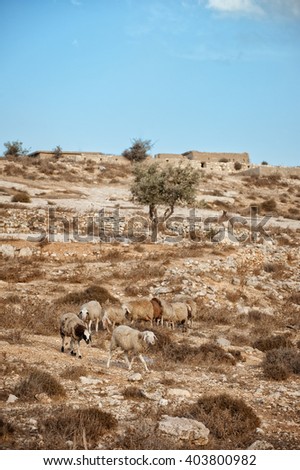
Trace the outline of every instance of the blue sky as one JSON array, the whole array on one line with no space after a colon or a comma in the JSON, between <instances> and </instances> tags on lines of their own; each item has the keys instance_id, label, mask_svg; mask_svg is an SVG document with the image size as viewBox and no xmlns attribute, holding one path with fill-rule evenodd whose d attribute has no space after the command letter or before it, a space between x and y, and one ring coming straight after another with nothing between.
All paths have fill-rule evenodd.
<instances>
[{"instance_id":1,"label":"blue sky","mask_svg":"<svg viewBox=\"0 0 300 470\"><path fill-rule=\"evenodd\" d=\"M252 162L259 163L264 160L271 164L300 165L300 0L0 0L0 155L4 150L3 142L20 140L26 149L51 149L59 145L65 150L98 151L118 154L130 146L133 138L151 139L155 143L151 153L170 152L180 153L188 150L236 152L248 151Z\"/></svg>"}]
</instances>

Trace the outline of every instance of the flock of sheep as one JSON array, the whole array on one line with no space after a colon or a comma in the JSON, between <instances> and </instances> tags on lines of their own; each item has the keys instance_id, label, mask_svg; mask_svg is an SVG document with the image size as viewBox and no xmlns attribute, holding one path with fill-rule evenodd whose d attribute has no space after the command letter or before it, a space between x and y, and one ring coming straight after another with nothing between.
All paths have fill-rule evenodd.
<instances>
[{"instance_id":1,"label":"flock of sheep","mask_svg":"<svg viewBox=\"0 0 300 470\"><path fill-rule=\"evenodd\" d=\"M92 325L95 324L95 331L98 332L100 321L105 330L112 331L107 367L109 368L113 349L121 348L125 354L125 359L130 371L134 359L137 355L147 371L149 371L146 363L141 353L150 345L153 345L157 339L154 333L148 330L142 332L126 325L129 320L132 323L138 321L149 322L152 327L154 322L157 325L166 325L174 329L175 325L181 325L184 327L191 326L196 314L196 303L191 299L178 302L169 302L156 298L150 300L146 299L138 299L122 305L117 304L111 305L106 304L102 307L98 301L93 300L82 305L79 314L70 313L66 313L61 316L60 323L60 333L62 340L61 352L64 352L65 340L66 336L70 337L70 347L72 355L76 355L74 348L74 343L77 343L77 351L79 358L81 358L80 343L82 339L88 344L91 340L91 335ZM128 353L132 353L132 359L129 361Z\"/></svg>"}]
</instances>

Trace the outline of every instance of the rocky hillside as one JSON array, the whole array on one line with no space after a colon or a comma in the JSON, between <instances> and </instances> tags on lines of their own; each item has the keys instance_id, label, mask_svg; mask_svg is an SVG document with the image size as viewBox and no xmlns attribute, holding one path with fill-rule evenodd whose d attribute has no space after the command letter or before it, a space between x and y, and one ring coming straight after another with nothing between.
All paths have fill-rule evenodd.
<instances>
[{"instance_id":1,"label":"rocky hillside","mask_svg":"<svg viewBox=\"0 0 300 470\"><path fill-rule=\"evenodd\" d=\"M1 264L0 269L1 307L0 346L1 367L0 418L0 442L3 449L241 449L253 448L274 449L299 449L300 310L299 273L300 257L300 183L297 179L273 178L247 178L235 173L222 176L204 173L197 195L196 216L202 218L192 233L186 220L192 208L179 207L176 213L185 229L180 233L178 226L161 228L159 243L151 244L137 223L133 237L129 236L128 221L137 216L146 219L148 209L134 205L129 190L131 171L115 166L98 166L93 162L82 164L61 161L33 162L25 160L21 162L0 161ZM165 326L136 323L138 329L153 329L158 339L157 344L146 351L144 355L151 373L146 373L137 359L129 373L124 358L116 353L108 370L106 366L110 333L103 329L93 333L91 345L82 344L82 360L60 351L59 316L67 311L78 313L81 305L88 300L118 302L155 296L170 301L194 299L198 309L192 326L177 325L174 331ZM250 206L256 206L260 217L269 215L264 231L253 231L249 222ZM104 208L107 216L104 237L99 224L91 231L89 217L95 217ZM228 214L246 219L234 227L234 239L229 235ZM54 229L49 232L49 209L54 209ZM114 213L118 209L120 233L116 237ZM202 220L213 217L212 221L204 224Z\"/></svg>"}]
</instances>

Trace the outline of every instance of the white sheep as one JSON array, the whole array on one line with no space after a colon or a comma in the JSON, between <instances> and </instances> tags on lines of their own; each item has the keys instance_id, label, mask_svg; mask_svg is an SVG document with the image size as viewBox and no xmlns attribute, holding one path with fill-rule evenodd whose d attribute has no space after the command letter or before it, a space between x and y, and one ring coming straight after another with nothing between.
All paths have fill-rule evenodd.
<instances>
[{"instance_id":1,"label":"white sheep","mask_svg":"<svg viewBox=\"0 0 300 470\"><path fill-rule=\"evenodd\" d=\"M71 338L70 343L71 354L76 356L76 352L74 352L74 342L77 342L77 347L78 357L81 358L80 346L80 342L83 338L88 345L91 340L91 336L90 333L86 327L85 323L80 319L79 319L77 315L73 313L66 313L61 316L60 323L60 333L62 340L61 352L64 352L65 340L66 335Z\"/></svg>"},{"instance_id":2,"label":"white sheep","mask_svg":"<svg viewBox=\"0 0 300 470\"><path fill-rule=\"evenodd\" d=\"M110 330L109 326L110 327L111 325L113 330L116 324L123 324L126 320L125 310L123 306L119 305L112 305L108 306L105 306L104 310L104 314L102 320L103 328L108 330L109 332Z\"/></svg>"},{"instance_id":3,"label":"white sheep","mask_svg":"<svg viewBox=\"0 0 300 470\"><path fill-rule=\"evenodd\" d=\"M196 302L192 299L186 299L186 303L188 307L188 322L190 327L194 326L193 325L193 320L196 318L197 314L197 306Z\"/></svg>"},{"instance_id":4,"label":"white sheep","mask_svg":"<svg viewBox=\"0 0 300 470\"><path fill-rule=\"evenodd\" d=\"M153 305L150 300L144 299L139 299L131 301L124 303L125 312L128 318L132 323L137 320L149 321L152 327L154 311Z\"/></svg>"},{"instance_id":5,"label":"white sheep","mask_svg":"<svg viewBox=\"0 0 300 470\"><path fill-rule=\"evenodd\" d=\"M188 315L189 309L187 304L183 302L174 302L171 304L172 306L175 317L175 322L178 324L185 326L188 320Z\"/></svg>"},{"instance_id":6,"label":"white sheep","mask_svg":"<svg viewBox=\"0 0 300 470\"><path fill-rule=\"evenodd\" d=\"M141 353L150 345L153 345L157 339L157 338L153 332L147 330L142 332L132 328L126 325L120 325L114 329L111 340L108 360L107 363L107 368L109 368L112 354L112 351L118 347L119 347L124 351L125 355L125 359L130 371L134 359L137 355L144 366L146 371L149 372L147 365ZM128 352L132 352L133 355L131 361L129 361Z\"/></svg>"},{"instance_id":7,"label":"white sheep","mask_svg":"<svg viewBox=\"0 0 300 470\"><path fill-rule=\"evenodd\" d=\"M81 306L79 315L77 316L81 319L87 324L89 332L91 332L92 323L95 322L95 331L98 332L98 327L99 323L102 319L103 315L102 311L102 307L98 301L93 300L86 303Z\"/></svg>"},{"instance_id":8,"label":"white sheep","mask_svg":"<svg viewBox=\"0 0 300 470\"><path fill-rule=\"evenodd\" d=\"M168 327L170 323L171 328L174 329L174 327L176 320L176 316L174 311L173 306L171 303L164 300L160 300L162 309L161 325L163 326L164 321Z\"/></svg>"}]
</instances>

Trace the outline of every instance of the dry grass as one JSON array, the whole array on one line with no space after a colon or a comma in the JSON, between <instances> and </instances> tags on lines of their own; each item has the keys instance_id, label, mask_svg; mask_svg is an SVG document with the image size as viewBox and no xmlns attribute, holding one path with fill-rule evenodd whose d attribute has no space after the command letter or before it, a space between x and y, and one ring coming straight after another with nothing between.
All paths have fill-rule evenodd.
<instances>
[{"instance_id":1,"label":"dry grass","mask_svg":"<svg viewBox=\"0 0 300 470\"><path fill-rule=\"evenodd\" d=\"M157 336L158 340L156 344L152 349L154 353L159 355L161 364L164 365L170 363L189 363L212 365L224 364L235 365L236 361L232 354L226 352L217 344L210 342L204 344L198 347L191 346L185 342L182 344L175 343L171 332L165 332L155 328L155 335Z\"/></svg>"},{"instance_id":2,"label":"dry grass","mask_svg":"<svg viewBox=\"0 0 300 470\"><path fill-rule=\"evenodd\" d=\"M210 431L210 441L207 448L212 449L245 449L255 440L256 432L256 428L260 425L260 421L254 412L252 408L247 405L243 399L235 398L227 394L219 395L204 395L193 405L184 410L183 416L201 421Z\"/></svg>"},{"instance_id":3,"label":"dry grass","mask_svg":"<svg viewBox=\"0 0 300 470\"><path fill-rule=\"evenodd\" d=\"M92 285L87 288L83 290L70 293L56 300L56 304L63 304L80 305L91 300L97 300L100 304L104 304L107 301L114 303L119 303L118 299L113 296L106 288L96 285Z\"/></svg>"},{"instance_id":4,"label":"dry grass","mask_svg":"<svg viewBox=\"0 0 300 470\"><path fill-rule=\"evenodd\" d=\"M274 349L289 348L293 346L292 341L291 343L290 339L283 335L278 335L274 336L271 336L264 338L257 339L257 340L253 342L253 348L259 349L259 350L264 352L267 351Z\"/></svg>"},{"instance_id":5,"label":"dry grass","mask_svg":"<svg viewBox=\"0 0 300 470\"><path fill-rule=\"evenodd\" d=\"M26 203L30 203L31 201L31 199L29 195L26 191L17 191L13 196L12 195L11 202L17 202Z\"/></svg>"},{"instance_id":6,"label":"dry grass","mask_svg":"<svg viewBox=\"0 0 300 470\"><path fill-rule=\"evenodd\" d=\"M74 381L78 381L81 376L86 376L87 374L87 369L83 366L75 366L70 368L71 367L66 368L66 370L60 374L61 378Z\"/></svg>"},{"instance_id":7,"label":"dry grass","mask_svg":"<svg viewBox=\"0 0 300 470\"><path fill-rule=\"evenodd\" d=\"M45 277L45 273L40 269L40 263L32 257L30 263L28 263L28 260L24 258L18 258L10 259L6 260L5 265L0 266L0 280L2 281L14 283L25 282L29 282L37 278L41 279Z\"/></svg>"},{"instance_id":8,"label":"dry grass","mask_svg":"<svg viewBox=\"0 0 300 470\"><path fill-rule=\"evenodd\" d=\"M1 444L0 445L0 449L11 449L13 443L15 431L16 431L14 426L8 422L5 418L0 417L0 440Z\"/></svg>"},{"instance_id":9,"label":"dry grass","mask_svg":"<svg viewBox=\"0 0 300 470\"><path fill-rule=\"evenodd\" d=\"M129 386L124 389L122 393L124 397L124 398L129 399L139 400L140 399L146 399L145 394L140 388L133 386Z\"/></svg>"},{"instance_id":10,"label":"dry grass","mask_svg":"<svg viewBox=\"0 0 300 470\"><path fill-rule=\"evenodd\" d=\"M100 439L105 433L115 429L117 425L116 419L109 413L102 411L98 408L94 407L81 408L76 410L67 406L62 406L56 410L54 416L44 420L41 426L41 430L43 437L43 449L69 449L68 442L72 441L72 449L95 449L99 443Z\"/></svg>"},{"instance_id":11,"label":"dry grass","mask_svg":"<svg viewBox=\"0 0 300 470\"><path fill-rule=\"evenodd\" d=\"M13 392L17 396L24 401L29 401L34 400L37 394L43 393L53 398L61 398L65 396L65 391L63 387L57 379L47 372L38 369L30 370L26 377L17 385Z\"/></svg>"},{"instance_id":12,"label":"dry grass","mask_svg":"<svg viewBox=\"0 0 300 470\"><path fill-rule=\"evenodd\" d=\"M281 380L286 380L292 373L296 374L300 374L300 352L296 349L289 347L283 347L278 349L274 349L267 351L266 355L262 363L263 372L265 377L269 379L280 381Z\"/></svg>"}]
</instances>

